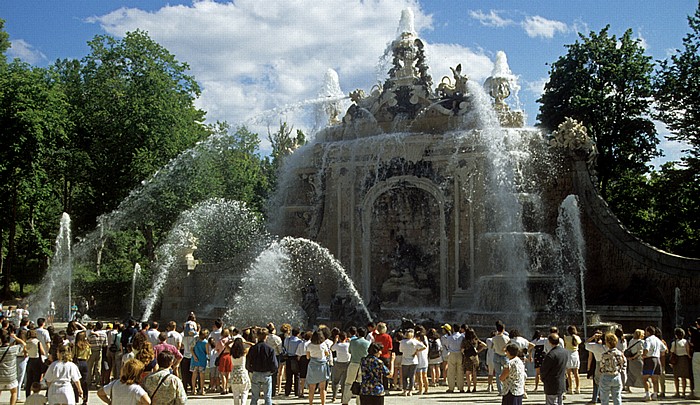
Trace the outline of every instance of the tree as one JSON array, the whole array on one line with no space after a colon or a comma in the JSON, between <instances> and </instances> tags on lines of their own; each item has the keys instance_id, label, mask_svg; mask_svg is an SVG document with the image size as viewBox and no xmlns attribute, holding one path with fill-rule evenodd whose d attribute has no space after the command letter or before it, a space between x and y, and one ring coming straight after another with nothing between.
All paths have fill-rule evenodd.
<instances>
[{"instance_id":1,"label":"tree","mask_svg":"<svg viewBox=\"0 0 700 405\"><path fill-rule=\"evenodd\" d=\"M200 95L200 89L193 77L187 74L188 66L177 61L173 55L142 31L134 31L119 41L109 36L96 36L89 44L92 52L80 62L79 77L75 76L70 63L63 64L64 78L80 88L70 93L75 108L77 123L74 142L75 148L84 151L89 160L90 171L88 181L92 198L84 207L88 218L95 218L99 215L114 210L138 183L148 178L171 159L207 136L208 132L203 122L205 113L194 106L194 100ZM89 229L96 224L82 224Z\"/></svg>"},{"instance_id":2,"label":"tree","mask_svg":"<svg viewBox=\"0 0 700 405\"><path fill-rule=\"evenodd\" d=\"M690 31L683 40L683 48L671 56L669 60L660 61L655 83L657 108L656 116L667 125L671 132L671 139L686 142L689 146L680 162L666 163L655 179L655 190L659 204L659 215L653 226L653 233L664 242L662 246L678 254L697 257L700 249L700 152L700 2L694 16L688 16Z\"/></svg>"},{"instance_id":3,"label":"tree","mask_svg":"<svg viewBox=\"0 0 700 405\"><path fill-rule=\"evenodd\" d=\"M555 130L566 117L571 117L583 123L596 143L599 154L597 164L599 187L603 196L607 198L609 183L630 173L644 173L648 171L646 164L650 159L659 154L655 145L659 143L654 125L648 115L653 94L651 75L653 68L650 57L646 56L638 40L632 39L632 30L627 30L622 37L610 36L608 25L599 33L591 32L589 37L579 34L580 40L566 47L569 51L553 64L550 71L550 78L540 99L540 112L536 118L546 130Z\"/></svg>"},{"instance_id":4,"label":"tree","mask_svg":"<svg viewBox=\"0 0 700 405\"><path fill-rule=\"evenodd\" d=\"M700 172L700 31L700 5L693 16L688 16L688 23L691 30L683 40L683 50L679 50L667 60L659 61L660 67L655 81L657 109L657 117L666 124L672 133L671 139L687 142L691 146L687 151L690 155L684 158L686 164L696 172Z\"/></svg>"},{"instance_id":5,"label":"tree","mask_svg":"<svg viewBox=\"0 0 700 405\"><path fill-rule=\"evenodd\" d=\"M38 273L43 269L50 251L50 231L44 228L46 217L57 218L52 201L51 180L46 169L52 165L52 152L59 141L64 138L71 124L67 118L65 94L53 74L45 69L33 68L17 59L4 68L0 77L0 161L0 210L5 213L0 220L0 239L4 239L4 231L7 230L7 249L3 265L3 295L8 296L15 265L19 267L20 261L16 242L23 237L23 247L34 246L36 250L25 250L24 263L25 276L31 272ZM28 262L33 263L31 269L27 269Z\"/></svg>"}]
</instances>

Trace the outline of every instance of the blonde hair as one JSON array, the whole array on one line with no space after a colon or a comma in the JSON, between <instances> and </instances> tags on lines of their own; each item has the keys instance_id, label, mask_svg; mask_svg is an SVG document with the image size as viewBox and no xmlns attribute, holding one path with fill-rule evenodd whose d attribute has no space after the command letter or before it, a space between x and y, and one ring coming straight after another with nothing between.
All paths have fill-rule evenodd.
<instances>
[{"instance_id":1,"label":"blonde hair","mask_svg":"<svg viewBox=\"0 0 700 405\"><path fill-rule=\"evenodd\" d=\"M412 329L407 329L405 332L404 336L406 339L410 339L414 337L414 330Z\"/></svg>"},{"instance_id":2,"label":"blonde hair","mask_svg":"<svg viewBox=\"0 0 700 405\"><path fill-rule=\"evenodd\" d=\"M379 322L376 327L377 331L381 334L383 334L387 332L387 325L383 322Z\"/></svg>"},{"instance_id":3,"label":"blonde hair","mask_svg":"<svg viewBox=\"0 0 700 405\"><path fill-rule=\"evenodd\" d=\"M634 336L634 338L639 340L644 338L645 334L644 330L640 329L636 329L633 336Z\"/></svg>"},{"instance_id":4,"label":"blonde hair","mask_svg":"<svg viewBox=\"0 0 700 405\"><path fill-rule=\"evenodd\" d=\"M618 342L618 340L617 336L613 333L606 333L605 336L605 342L607 346L611 349L616 347Z\"/></svg>"},{"instance_id":5,"label":"blonde hair","mask_svg":"<svg viewBox=\"0 0 700 405\"><path fill-rule=\"evenodd\" d=\"M129 359L122 367L120 377L120 381L124 384L129 385L137 383L140 379L140 376L143 371L145 367L144 363L137 359Z\"/></svg>"}]
</instances>

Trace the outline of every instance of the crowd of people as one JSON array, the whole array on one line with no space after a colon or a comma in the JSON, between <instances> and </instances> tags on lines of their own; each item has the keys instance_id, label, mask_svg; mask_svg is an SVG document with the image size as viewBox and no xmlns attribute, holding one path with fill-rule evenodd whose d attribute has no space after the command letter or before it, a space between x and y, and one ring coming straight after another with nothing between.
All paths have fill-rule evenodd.
<instances>
[{"instance_id":1,"label":"crowd of people","mask_svg":"<svg viewBox=\"0 0 700 405\"><path fill-rule=\"evenodd\" d=\"M356 396L363 405L382 404L386 395L414 396L437 392L449 393L498 392L502 404L521 404L525 397L526 363L532 363L535 370L534 392L539 391L541 382L547 404L563 404L566 395L580 394L581 351L587 351L586 376L594 381L591 402L620 404L624 394L638 388L644 388L644 400L652 401L665 396L666 366L673 371L676 398L698 399L700 392L693 384L694 378L700 378L700 352L694 353L692 348L700 346L699 318L689 329L676 328L673 340L665 341L659 329L652 326L634 332L629 342L622 330L594 331L589 338L579 336L576 326L569 326L562 336L554 326L545 333L538 331L528 340L499 320L487 338L481 339L475 330L465 325L444 324L433 329L407 322L391 332L383 321L343 330L321 325L309 331L289 325L237 328L216 319L208 330L192 312L182 326L173 321L162 327L158 322L90 323L70 322L64 330L56 330L40 317L34 324L26 316L16 323L14 319L3 319L0 334L0 391L10 391L11 405L17 402L19 391L24 391L26 404L87 404L91 389L105 403L132 404L185 404L188 396L231 394L235 404L257 404L260 399L271 405L273 396L308 398L309 404L339 401L346 405ZM476 376L484 368L488 376L485 386L479 387Z\"/></svg>"}]
</instances>

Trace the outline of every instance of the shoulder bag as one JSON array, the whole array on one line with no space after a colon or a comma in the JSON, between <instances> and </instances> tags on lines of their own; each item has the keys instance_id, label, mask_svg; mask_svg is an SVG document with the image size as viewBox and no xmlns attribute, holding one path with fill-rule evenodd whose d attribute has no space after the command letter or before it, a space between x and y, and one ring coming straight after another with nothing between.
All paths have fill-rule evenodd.
<instances>
[{"instance_id":1,"label":"shoulder bag","mask_svg":"<svg viewBox=\"0 0 700 405\"><path fill-rule=\"evenodd\" d=\"M631 349L643 341L642 340L638 340L637 342L628 348L624 351L624 355L626 358L630 358L634 357L636 353L633 353Z\"/></svg>"}]
</instances>

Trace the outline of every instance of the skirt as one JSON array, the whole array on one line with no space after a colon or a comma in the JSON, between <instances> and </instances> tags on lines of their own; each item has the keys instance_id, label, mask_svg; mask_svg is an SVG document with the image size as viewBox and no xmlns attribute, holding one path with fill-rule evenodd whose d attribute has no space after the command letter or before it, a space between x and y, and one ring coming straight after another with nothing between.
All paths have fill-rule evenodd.
<instances>
[{"instance_id":1,"label":"skirt","mask_svg":"<svg viewBox=\"0 0 700 405\"><path fill-rule=\"evenodd\" d=\"M643 381L642 374L643 363L641 357L633 360L628 359L627 373L626 385L630 387L634 387L641 388L645 386Z\"/></svg>"},{"instance_id":2,"label":"skirt","mask_svg":"<svg viewBox=\"0 0 700 405\"><path fill-rule=\"evenodd\" d=\"M579 369L580 367L580 359L579 352L577 351L571 351L569 354L569 358L567 362L567 369Z\"/></svg>"},{"instance_id":3,"label":"skirt","mask_svg":"<svg viewBox=\"0 0 700 405\"><path fill-rule=\"evenodd\" d=\"M240 365L233 367L231 375L229 380L231 385L235 384L246 385L251 385L248 372L243 365Z\"/></svg>"},{"instance_id":4,"label":"skirt","mask_svg":"<svg viewBox=\"0 0 700 405\"><path fill-rule=\"evenodd\" d=\"M318 384L325 381L329 380L331 375L330 368L327 361L324 359L311 358L308 365L306 379L306 384Z\"/></svg>"},{"instance_id":5,"label":"skirt","mask_svg":"<svg viewBox=\"0 0 700 405\"><path fill-rule=\"evenodd\" d=\"M219 356L219 363L218 370L222 373L229 373L231 372L233 368L232 359L230 353L224 353Z\"/></svg>"},{"instance_id":6,"label":"skirt","mask_svg":"<svg viewBox=\"0 0 700 405\"><path fill-rule=\"evenodd\" d=\"M691 361L688 355L678 356L677 364L673 365L673 372L674 378L691 378L692 371L691 366Z\"/></svg>"},{"instance_id":7,"label":"skirt","mask_svg":"<svg viewBox=\"0 0 700 405\"><path fill-rule=\"evenodd\" d=\"M544 360L546 353L545 355L544 346L542 345L538 345L536 346L535 347L533 357L535 368L539 368L541 367Z\"/></svg>"}]
</instances>

